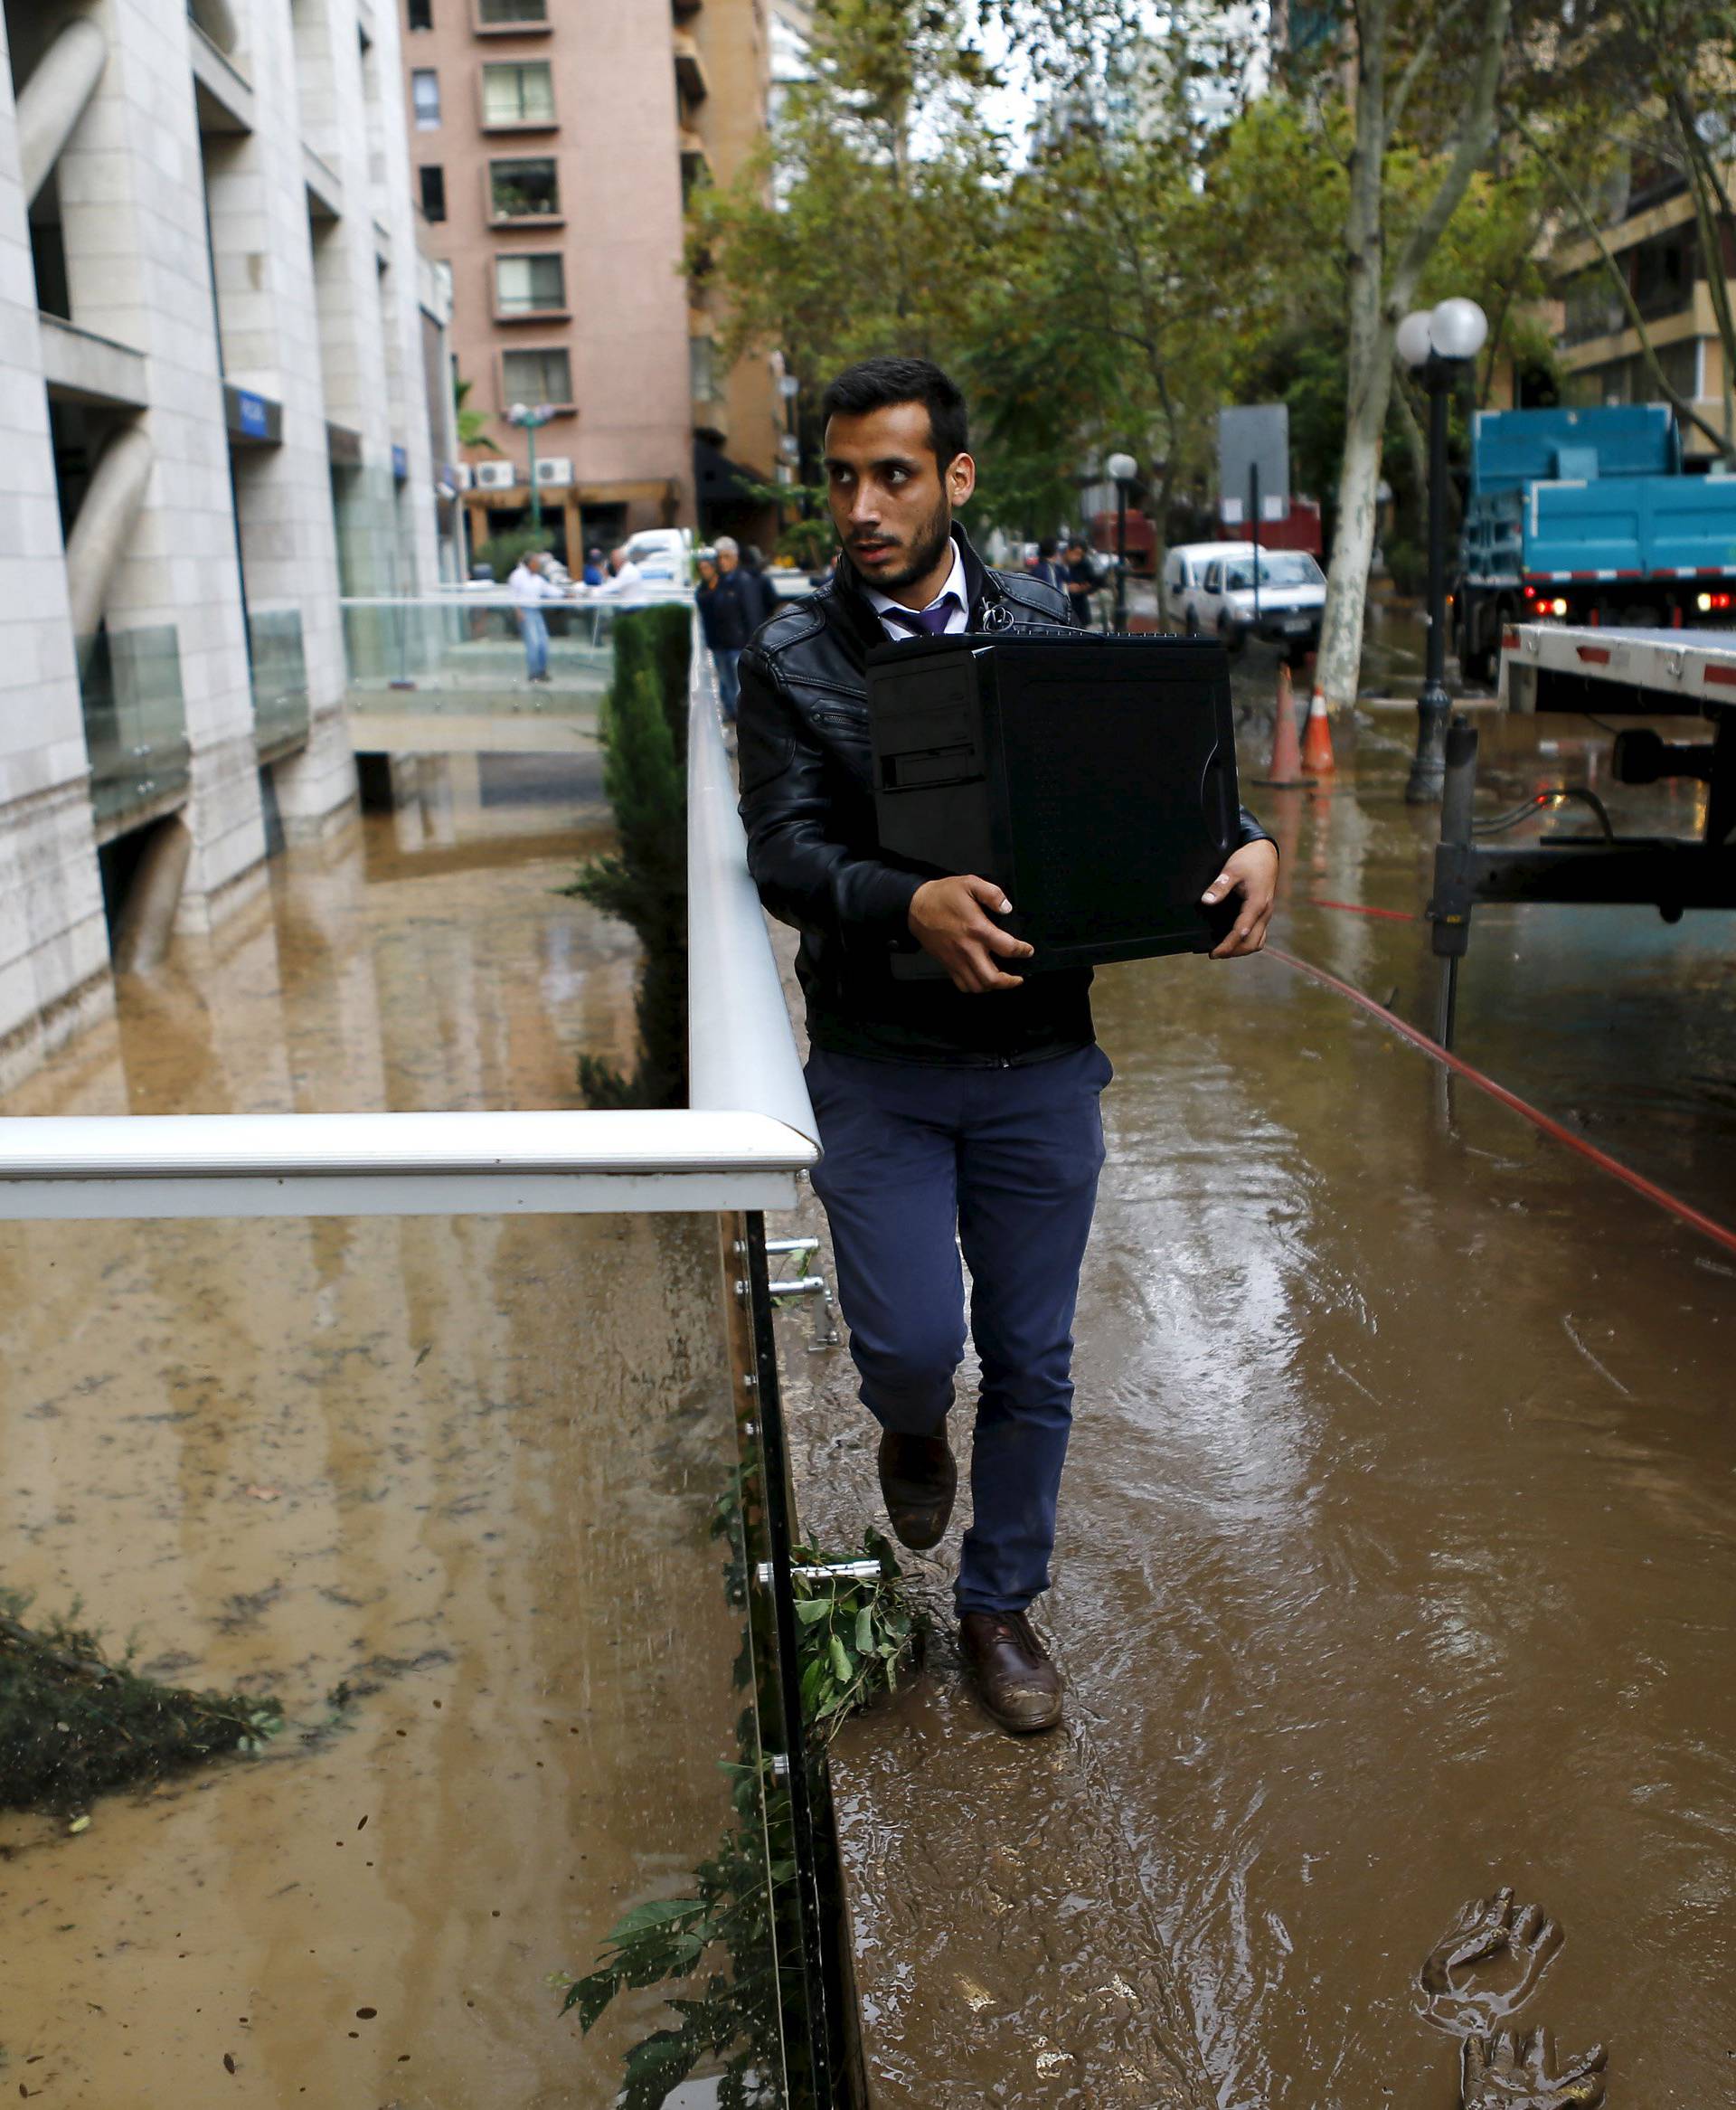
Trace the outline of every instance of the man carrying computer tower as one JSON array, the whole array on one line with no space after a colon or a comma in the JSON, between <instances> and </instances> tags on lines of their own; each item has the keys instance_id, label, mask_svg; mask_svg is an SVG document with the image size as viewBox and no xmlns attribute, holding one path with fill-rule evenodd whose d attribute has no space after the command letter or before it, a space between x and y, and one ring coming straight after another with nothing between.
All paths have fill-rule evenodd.
<instances>
[{"instance_id":1,"label":"man carrying computer tower","mask_svg":"<svg viewBox=\"0 0 1736 2110\"><path fill-rule=\"evenodd\" d=\"M913 1549L938 1544L953 1509L958 1472L946 1426L967 1334L959 1246L971 1274L970 1323L983 1373L970 1462L973 1510L956 1585L962 1649L985 1706L1009 1730L1043 1731L1061 1719L1061 1680L1026 1613L1048 1583L1058 1496L1071 1417L1071 1327L1104 1148L1098 1098L1112 1072L1093 1035L1090 961L1207 947L1220 960L1259 951L1271 911L1278 852L1236 800L1222 651L1184 640L1090 639L1071 628L1065 595L1046 582L984 568L953 516L975 487L963 397L929 362L891 357L852 366L826 392L826 470L842 555L834 579L761 628L740 660L739 755L750 866L768 910L802 932L797 965L812 1049L807 1075L825 1154L813 1180L826 1208L862 1399L881 1425L879 1477L895 1533Z\"/></svg>"}]
</instances>

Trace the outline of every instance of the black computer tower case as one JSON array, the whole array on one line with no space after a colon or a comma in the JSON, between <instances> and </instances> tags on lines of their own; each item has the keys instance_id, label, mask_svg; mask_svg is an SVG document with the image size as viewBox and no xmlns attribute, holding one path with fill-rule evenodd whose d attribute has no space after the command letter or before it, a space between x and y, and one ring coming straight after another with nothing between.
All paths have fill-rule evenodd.
<instances>
[{"instance_id":1,"label":"black computer tower case","mask_svg":"<svg viewBox=\"0 0 1736 2110\"><path fill-rule=\"evenodd\" d=\"M1239 800L1226 653L1216 640L1102 635L1057 630L956 635L877 647L867 655L869 707L879 843L890 860L932 875L974 873L1004 885L1014 909L1005 925L1035 948L1021 974L1212 948L1234 915L1206 911L1199 898L1237 845ZM895 973L939 973L926 953L897 957Z\"/></svg>"}]
</instances>

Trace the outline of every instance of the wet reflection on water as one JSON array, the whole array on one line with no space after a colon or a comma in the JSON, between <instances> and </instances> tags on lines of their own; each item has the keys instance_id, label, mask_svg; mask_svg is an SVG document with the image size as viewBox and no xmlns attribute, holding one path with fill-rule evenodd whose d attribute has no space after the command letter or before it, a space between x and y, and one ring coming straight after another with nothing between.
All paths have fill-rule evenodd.
<instances>
[{"instance_id":1,"label":"wet reflection on water","mask_svg":"<svg viewBox=\"0 0 1736 2110\"><path fill-rule=\"evenodd\" d=\"M546 1976L590 1967L606 1928L636 1901L681 1894L729 1819L739 1628L724 1605L709 1522L735 1460L713 1224L708 1218L526 1218L37 1225L1 1228L0 1580L137 1645L143 1668L179 1684L275 1690L290 1725L260 1755L99 1802L79 1837L51 1816L0 1813L0 1919L5 1925L5 2079L90 2110L222 2100L486 2110L609 2101L623 2053L658 2012L656 1993L628 1996L582 2041ZM181 944L168 970L124 989L116 1021L71 1047L5 1106L7 1112L571 1104L578 1049L618 1053L633 961L620 936L554 892L599 818L592 786L574 781L560 802L489 804L489 767L429 775L425 811L379 819L273 867L270 889L211 942Z\"/></svg>"}]
</instances>

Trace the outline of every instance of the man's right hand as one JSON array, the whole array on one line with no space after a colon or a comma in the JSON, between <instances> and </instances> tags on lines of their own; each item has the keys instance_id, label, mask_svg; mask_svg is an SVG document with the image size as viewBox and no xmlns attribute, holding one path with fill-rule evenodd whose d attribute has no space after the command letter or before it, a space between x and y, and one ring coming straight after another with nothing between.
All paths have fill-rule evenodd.
<instances>
[{"instance_id":1,"label":"man's right hand","mask_svg":"<svg viewBox=\"0 0 1736 2110\"><path fill-rule=\"evenodd\" d=\"M1012 906L999 885L971 875L926 882L916 890L908 912L909 928L924 950L939 961L957 988L967 994L1022 987L1022 977L1003 972L996 960L1030 958L1034 949L993 923L985 909L1005 914Z\"/></svg>"}]
</instances>

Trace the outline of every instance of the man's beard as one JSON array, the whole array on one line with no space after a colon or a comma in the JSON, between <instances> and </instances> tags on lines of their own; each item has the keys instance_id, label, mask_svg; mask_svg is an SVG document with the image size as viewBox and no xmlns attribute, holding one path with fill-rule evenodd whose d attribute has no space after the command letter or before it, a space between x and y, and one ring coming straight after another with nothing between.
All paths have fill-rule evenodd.
<instances>
[{"instance_id":1,"label":"man's beard","mask_svg":"<svg viewBox=\"0 0 1736 2110\"><path fill-rule=\"evenodd\" d=\"M858 569L858 577L875 591L891 597L915 582L929 574L937 566L950 540L950 503L943 494L934 512L923 525L913 542L909 561L899 572L870 579Z\"/></svg>"}]
</instances>

